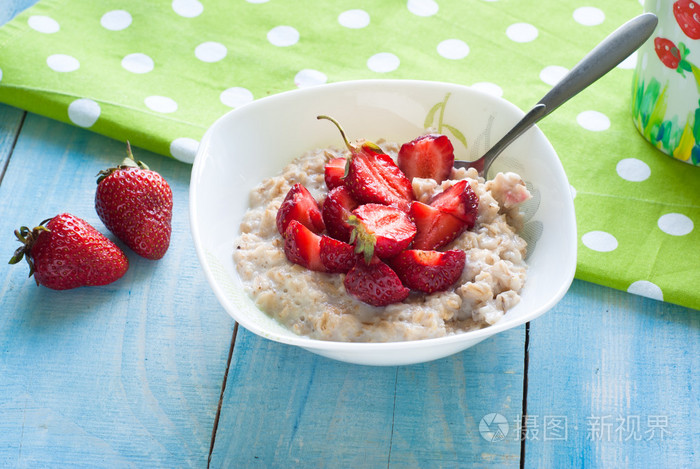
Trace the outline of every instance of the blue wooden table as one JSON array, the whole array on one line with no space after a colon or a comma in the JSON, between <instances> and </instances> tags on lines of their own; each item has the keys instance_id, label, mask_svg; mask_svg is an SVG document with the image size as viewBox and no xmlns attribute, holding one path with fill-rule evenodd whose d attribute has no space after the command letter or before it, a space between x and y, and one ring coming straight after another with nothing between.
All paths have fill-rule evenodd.
<instances>
[{"instance_id":1,"label":"blue wooden table","mask_svg":"<svg viewBox=\"0 0 700 469\"><path fill-rule=\"evenodd\" d=\"M264 340L235 325L213 296L200 270L189 231L187 204L190 166L136 149L137 155L171 182L175 204L172 244L165 258L153 263L127 252L131 266L124 278L110 285L59 292L36 286L24 266L5 266L0 272L0 467L475 467L696 467L700 466L700 312L578 281L555 309L530 324L499 335L455 356L416 366L375 368L349 365L321 358L302 350ZM12 231L67 210L106 232L94 210L95 174L123 157L123 143L0 104L0 231L4 240L0 256L9 260L16 246ZM34 0L11 0L0 7L0 24Z\"/></svg>"}]
</instances>

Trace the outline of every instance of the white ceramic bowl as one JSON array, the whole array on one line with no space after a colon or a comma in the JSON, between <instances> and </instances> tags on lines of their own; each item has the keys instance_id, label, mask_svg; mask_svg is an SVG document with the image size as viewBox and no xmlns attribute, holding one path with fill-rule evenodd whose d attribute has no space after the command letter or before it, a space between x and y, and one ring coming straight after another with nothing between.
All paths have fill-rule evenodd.
<instances>
[{"instance_id":1,"label":"white ceramic bowl","mask_svg":"<svg viewBox=\"0 0 700 469\"><path fill-rule=\"evenodd\" d=\"M526 209L529 220L521 233L529 241L528 276L519 304L507 312L498 323L483 329L435 339L385 343L353 343L322 341L295 335L259 310L244 291L233 261L234 239L238 236L240 222L247 209L250 190L265 178L275 175L294 158L309 150L342 143L336 127L315 118L320 114L331 115L341 122L350 139L362 137L375 141L384 138L389 141L406 142L423 133L426 127L437 126L442 117L443 132L453 137L452 128L463 134L468 145L467 149L454 137L456 159L472 160L481 154L525 114L509 102L464 86L445 83L396 80L368 80L323 85L279 94L258 100L227 113L213 124L203 137L193 166L190 190L190 222L196 250L207 279L224 309L242 326L264 338L301 347L324 356L352 363L378 365L412 364L441 358L466 349L493 335L532 320L554 306L569 288L575 272L577 239L573 204L568 181L556 154L549 142L538 128L533 128L513 143L495 163L491 171L514 170L527 182L534 196Z\"/></svg>"}]
</instances>

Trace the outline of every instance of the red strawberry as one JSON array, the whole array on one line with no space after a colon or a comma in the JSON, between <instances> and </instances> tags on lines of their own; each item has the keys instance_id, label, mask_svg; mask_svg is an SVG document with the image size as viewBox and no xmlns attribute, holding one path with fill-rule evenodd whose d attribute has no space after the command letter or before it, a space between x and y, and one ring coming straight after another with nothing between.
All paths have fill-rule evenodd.
<instances>
[{"instance_id":1,"label":"red strawberry","mask_svg":"<svg viewBox=\"0 0 700 469\"><path fill-rule=\"evenodd\" d=\"M127 141L127 156L120 166L101 171L97 180L97 188L95 198L95 206L98 216L109 230L140 256L154 260L162 258L168 249L171 235L171 225L173 201L171 188L161 175L149 169L144 163L135 161L130 146Z\"/></svg>"},{"instance_id":2,"label":"red strawberry","mask_svg":"<svg viewBox=\"0 0 700 469\"><path fill-rule=\"evenodd\" d=\"M684 33L691 39L697 40L700 39L700 4L692 0L678 0L673 5L673 12L678 24Z\"/></svg>"},{"instance_id":3,"label":"red strawberry","mask_svg":"<svg viewBox=\"0 0 700 469\"><path fill-rule=\"evenodd\" d=\"M354 265L356 261L356 257L353 246L349 244L322 234L320 242L320 258L326 270L333 273L347 273Z\"/></svg>"},{"instance_id":4,"label":"red strawberry","mask_svg":"<svg viewBox=\"0 0 700 469\"><path fill-rule=\"evenodd\" d=\"M287 258L292 262L298 264L311 270L325 272L326 269L321 259L320 251L321 249L321 237L310 230L300 222L296 220L291 220L288 225L284 235L285 240L284 245L284 250Z\"/></svg>"},{"instance_id":5,"label":"red strawberry","mask_svg":"<svg viewBox=\"0 0 700 469\"><path fill-rule=\"evenodd\" d=\"M366 263L375 255L382 259L391 258L408 247L416 235L416 226L411 220L408 214L394 207L378 204L364 204L353 211L354 217L350 217L349 222L355 227L350 242L356 244L356 253L364 253Z\"/></svg>"},{"instance_id":6,"label":"red strawberry","mask_svg":"<svg viewBox=\"0 0 700 469\"><path fill-rule=\"evenodd\" d=\"M334 238L347 242L349 240L353 227L346 222L351 213L359 204L353 199L349 189L345 186L340 186L331 190L323 204L322 211L322 217L329 235Z\"/></svg>"},{"instance_id":7,"label":"red strawberry","mask_svg":"<svg viewBox=\"0 0 700 469\"><path fill-rule=\"evenodd\" d=\"M82 286L93 286L109 284L122 277L128 269L128 259L117 246L85 221L70 214L63 213L43 222L31 231L25 225L14 233L22 244L9 263L15 264L25 256L30 268L30 277L33 273L36 283L57 290L71 289Z\"/></svg>"},{"instance_id":8,"label":"red strawberry","mask_svg":"<svg viewBox=\"0 0 700 469\"><path fill-rule=\"evenodd\" d=\"M478 197L466 180L462 180L451 186L431 199L429 205L449 214L453 215L463 221L467 224L467 229L471 229L475 224L478 213L479 198Z\"/></svg>"},{"instance_id":9,"label":"red strawberry","mask_svg":"<svg viewBox=\"0 0 700 469\"><path fill-rule=\"evenodd\" d=\"M343 178L345 174L345 170L347 161L346 158L339 157L331 159L325 166L324 171L324 177L326 185L329 191L344 184Z\"/></svg>"},{"instance_id":10,"label":"red strawberry","mask_svg":"<svg viewBox=\"0 0 700 469\"><path fill-rule=\"evenodd\" d=\"M658 37L654 39L654 44L657 55L664 65L672 69L677 69L682 58L679 50L673 42L664 38Z\"/></svg>"},{"instance_id":11,"label":"red strawberry","mask_svg":"<svg viewBox=\"0 0 700 469\"><path fill-rule=\"evenodd\" d=\"M402 145L398 154L398 166L411 181L414 177L427 178L431 178L435 180L439 183L450 177L454 162L454 149L447 135L427 134L419 137L409 142Z\"/></svg>"},{"instance_id":12,"label":"red strawberry","mask_svg":"<svg viewBox=\"0 0 700 469\"><path fill-rule=\"evenodd\" d=\"M456 282L460 277L464 268L467 254L461 250L452 250L443 252L431 250L418 250L410 249L403 252L391 260L391 265L403 283L409 288L427 293L432 293L446 290Z\"/></svg>"},{"instance_id":13,"label":"red strawberry","mask_svg":"<svg viewBox=\"0 0 700 469\"><path fill-rule=\"evenodd\" d=\"M361 301L374 306L384 306L402 301L408 296L410 292L409 288L405 287L395 272L385 263L374 257L368 264L363 261L356 262L354 266L347 274L344 280L344 284L347 292Z\"/></svg>"},{"instance_id":14,"label":"red strawberry","mask_svg":"<svg viewBox=\"0 0 700 469\"><path fill-rule=\"evenodd\" d=\"M407 212L413 197L412 186L410 182L392 159L381 150L375 143L365 142L358 146L353 146L348 142L340 125L332 118L325 116L318 116L318 118L331 120L338 128L351 154L345 178L345 184L350 190L354 198L361 203L375 203L395 206Z\"/></svg>"},{"instance_id":15,"label":"red strawberry","mask_svg":"<svg viewBox=\"0 0 700 469\"><path fill-rule=\"evenodd\" d=\"M283 236L291 220L296 220L315 233L320 233L326 228L322 216L321 211L318 204L306 187L301 184L295 183L286 195L276 215L276 222L278 230Z\"/></svg>"},{"instance_id":16,"label":"red strawberry","mask_svg":"<svg viewBox=\"0 0 700 469\"><path fill-rule=\"evenodd\" d=\"M415 200L412 205L409 214L416 226L417 232L413 242L412 248L422 250L435 250L451 242L467 229L467 224L463 221L453 215L444 212L439 209Z\"/></svg>"}]
</instances>

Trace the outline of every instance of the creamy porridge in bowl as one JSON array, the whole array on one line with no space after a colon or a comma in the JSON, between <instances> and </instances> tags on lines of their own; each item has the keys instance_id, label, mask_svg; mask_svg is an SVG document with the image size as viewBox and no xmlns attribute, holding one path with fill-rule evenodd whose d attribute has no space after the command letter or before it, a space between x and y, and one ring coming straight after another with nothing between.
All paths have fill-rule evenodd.
<instances>
[{"instance_id":1,"label":"creamy porridge in bowl","mask_svg":"<svg viewBox=\"0 0 700 469\"><path fill-rule=\"evenodd\" d=\"M327 148L309 152L292 161L280 175L265 180L250 193L251 208L243 218L240 237L234 240L234 262L247 291L258 307L297 334L325 340L379 342L433 338L473 330L496 323L506 311L518 303L520 292L525 283L527 266L524 260L527 243L516 232L523 225L519 205L513 202L518 196L521 203L530 198L524 183L516 173L498 173L491 182L480 178L475 170L453 170L448 179L439 183L431 178L414 178L411 183L416 200L425 203L460 180L466 180L478 198L478 214L475 227L465 231L445 246L444 250L462 249L466 254L465 262L458 279L447 290L429 294L414 290L405 300L382 307L367 304L347 292L343 282L344 274L313 271L290 261L285 254L284 239L276 224L276 215L287 194L294 184L303 184L318 201L326 198L329 192L324 179L324 168L327 163L338 158L347 159L349 151ZM396 159L397 144L381 145L386 153Z\"/></svg>"},{"instance_id":2,"label":"creamy porridge in bowl","mask_svg":"<svg viewBox=\"0 0 700 469\"><path fill-rule=\"evenodd\" d=\"M302 184L323 211L329 192L323 173L328 161L349 156L335 128L315 116L330 113L342 123L348 135L376 141L395 162L401 145L429 131L446 135L453 141L455 159L474 160L523 114L507 102L461 86L441 83L384 80L341 83L285 93L254 102L224 116L205 134L193 169L190 203L193 238L206 276L221 304L242 326L263 337L298 346L334 359L365 364L392 365L422 362L450 355L501 331L523 324L550 309L563 295L573 279L576 254L575 222L568 182L551 145L536 127L515 142L491 170L490 181L479 177L474 170L453 170L440 182L424 177L412 177L410 188L418 208L411 212L411 203L401 207L420 228L400 255L381 256L380 248L370 257L358 252L354 257L402 271L397 258L415 258L415 251L428 251L420 218L442 194L467 186L479 200L473 225L435 250L439 252L464 251L460 272L447 287L426 292L406 287L405 297L377 307L355 293L356 284L344 280L356 273L317 271L291 261L285 250L285 237L278 227L277 213L294 184ZM328 236L326 228L317 230L313 236Z\"/></svg>"}]
</instances>

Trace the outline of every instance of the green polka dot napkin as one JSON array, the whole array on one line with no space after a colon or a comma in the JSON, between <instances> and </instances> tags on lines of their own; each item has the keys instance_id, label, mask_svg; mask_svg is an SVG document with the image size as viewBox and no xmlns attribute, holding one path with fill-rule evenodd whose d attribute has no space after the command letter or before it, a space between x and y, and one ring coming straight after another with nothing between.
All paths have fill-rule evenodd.
<instances>
[{"instance_id":1,"label":"green polka dot napkin","mask_svg":"<svg viewBox=\"0 0 700 469\"><path fill-rule=\"evenodd\" d=\"M639 0L565 0L546 2L539 0L305 0L99 0L43 0L0 28L0 101L110 136L190 163L203 132L220 115L255 99L286 90L346 80L372 78L403 78L447 81L465 84L503 97L524 109L531 107L560 77L611 31L643 10ZM575 198L580 239L577 278L696 308L700 306L700 169L665 156L645 141L635 129L630 112L633 71L638 58L635 54L540 124L564 163ZM687 57L700 64L700 57Z\"/></svg>"}]
</instances>

